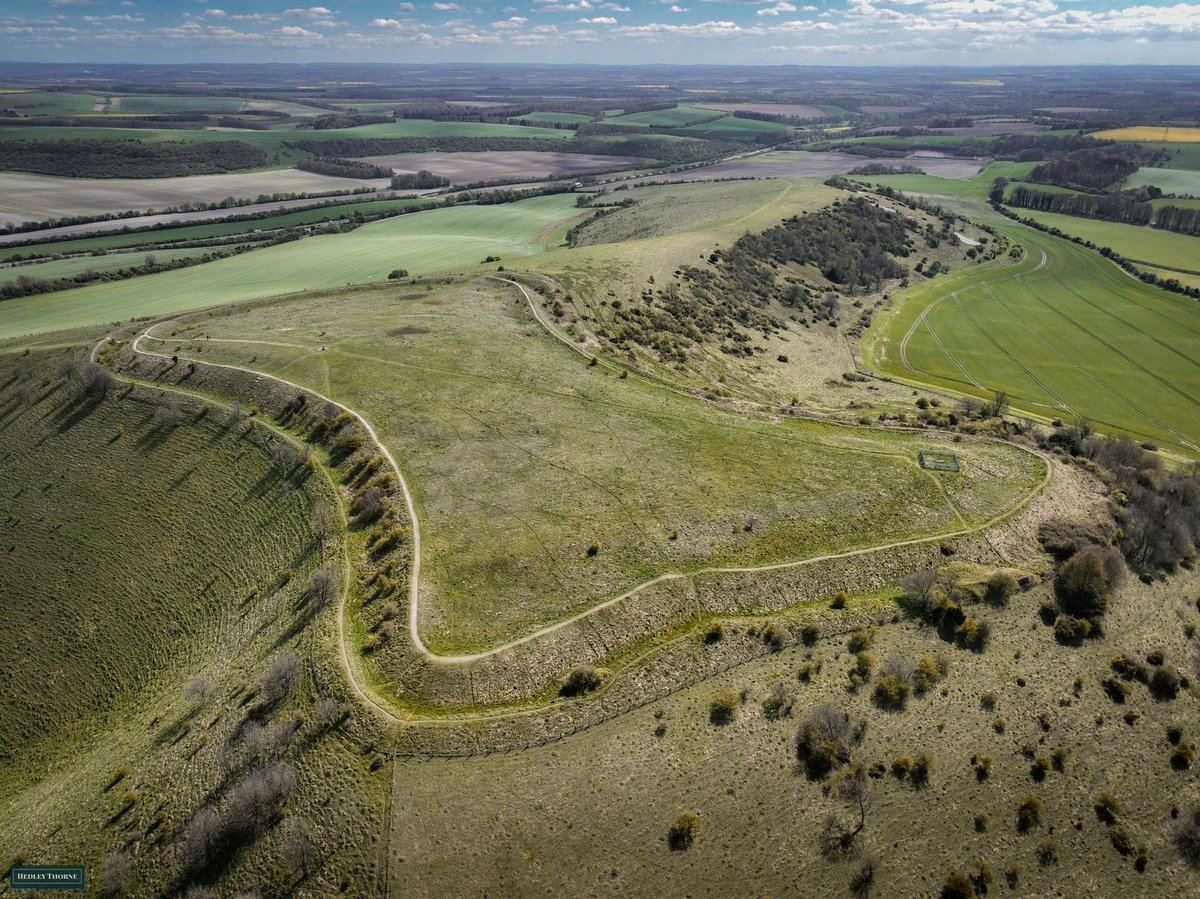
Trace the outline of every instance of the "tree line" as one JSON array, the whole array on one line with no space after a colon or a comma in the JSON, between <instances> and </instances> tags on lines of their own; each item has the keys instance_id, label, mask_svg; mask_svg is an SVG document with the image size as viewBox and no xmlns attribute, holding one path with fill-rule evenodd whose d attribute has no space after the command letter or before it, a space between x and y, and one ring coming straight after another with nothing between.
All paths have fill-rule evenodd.
<instances>
[{"instance_id":1,"label":"tree line","mask_svg":"<svg viewBox=\"0 0 1200 899\"><path fill-rule=\"evenodd\" d=\"M394 171L389 167L380 166L353 159L322 155L297 161L294 166L300 170L328 176L358 179L371 179L390 178Z\"/></svg>"},{"instance_id":2,"label":"tree line","mask_svg":"<svg viewBox=\"0 0 1200 899\"><path fill-rule=\"evenodd\" d=\"M261 149L242 141L195 142L175 141L151 144L135 140L70 139L49 141L30 141L18 140L0 141L0 170L29 172L70 177L105 178L150 178L222 173L266 166L271 158Z\"/></svg>"},{"instance_id":3,"label":"tree line","mask_svg":"<svg viewBox=\"0 0 1200 899\"><path fill-rule=\"evenodd\" d=\"M1009 205L1036 210L1138 225L1148 224L1154 216L1154 210L1147 199L1159 193L1158 188L1146 188L1102 194L1065 193L1036 190L1020 184L1012 189L1007 200Z\"/></svg>"},{"instance_id":4,"label":"tree line","mask_svg":"<svg viewBox=\"0 0 1200 899\"><path fill-rule=\"evenodd\" d=\"M1034 168L1029 175L1031 181L1054 184L1062 187L1101 190L1127 178L1138 169L1139 163L1132 153L1120 150L1084 148L1076 150Z\"/></svg>"}]
</instances>

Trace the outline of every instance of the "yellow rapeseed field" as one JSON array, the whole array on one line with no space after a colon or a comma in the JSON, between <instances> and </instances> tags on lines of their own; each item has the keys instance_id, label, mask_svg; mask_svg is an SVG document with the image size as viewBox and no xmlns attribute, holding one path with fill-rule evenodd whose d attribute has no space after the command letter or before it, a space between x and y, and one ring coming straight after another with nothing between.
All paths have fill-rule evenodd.
<instances>
[{"instance_id":1,"label":"yellow rapeseed field","mask_svg":"<svg viewBox=\"0 0 1200 899\"><path fill-rule=\"evenodd\" d=\"M1096 132L1091 135L1098 139L1155 141L1170 142L1200 142L1200 128L1176 127L1135 126Z\"/></svg>"}]
</instances>

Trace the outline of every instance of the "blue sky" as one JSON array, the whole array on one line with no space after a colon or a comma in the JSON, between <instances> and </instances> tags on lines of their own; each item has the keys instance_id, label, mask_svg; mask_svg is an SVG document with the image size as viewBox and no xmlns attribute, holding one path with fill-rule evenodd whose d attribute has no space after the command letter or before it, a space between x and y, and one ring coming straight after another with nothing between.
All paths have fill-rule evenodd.
<instances>
[{"instance_id":1,"label":"blue sky","mask_svg":"<svg viewBox=\"0 0 1200 899\"><path fill-rule=\"evenodd\" d=\"M525 0L521 2L395 2L380 0L307 7L265 2L158 2L151 0L4 0L0 13L0 59L31 61L147 62L255 61L456 62L558 62L873 65L900 64L985 65L1098 63L1200 63L1200 2L1160 3L1115 0L650 0Z\"/></svg>"}]
</instances>

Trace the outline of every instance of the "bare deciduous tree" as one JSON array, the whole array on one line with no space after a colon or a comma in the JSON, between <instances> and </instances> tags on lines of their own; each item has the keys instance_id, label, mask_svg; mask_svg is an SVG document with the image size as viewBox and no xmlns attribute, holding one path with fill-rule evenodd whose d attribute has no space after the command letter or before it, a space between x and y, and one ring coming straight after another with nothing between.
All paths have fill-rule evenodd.
<instances>
[{"instance_id":1,"label":"bare deciduous tree","mask_svg":"<svg viewBox=\"0 0 1200 899\"><path fill-rule=\"evenodd\" d=\"M290 695L298 680L301 672L302 666L299 660L294 654L286 653L274 658L267 672L263 675L258 684L260 690L268 702L275 703Z\"/></svg>"},{"instance_id":2,"label":"bare deciduous tree","mask_svg":"<svg viewBox=\"0 0 1200 899\"><path fill-rule=\"evenodd\" d=\"M252 833L261 830L279 813L295 786L296 779L294 770L286 764L275 762L251 773L230 792L227 808L227 820L231 829L243 833Z\"/></svg>"},{"instance_id":3,"label":"bare deciduous tree","mask_svg":"<svg viewBox=\"0 0 1200 899\"><path fill-rule=\"evenodd\" d=\"M216 685L214 680L210 677L206 675L198 675L190 680L184 687L184 693L186 697L198 703L207 700L214 690Z\"/></svg>"},{"instance_id":4,"label":"bare deciduous tree","mask_svg":"<svg viewBox=\"0 0 1200 899\"><path fill-rule=\"evenodd\" d=\"M124 893L131 885L134 866L133 859L125 852L115 852L108 855L101 866L100 877L101 883L105 890L115 893Z\"/></svg>"},{"instance_id":5,"label":"bare deciduous tree","mask_svg":"<svg viewBox=\"0 0 1200 899\"><path fill-rule=\"evenodd\" d=\"M310 577L306 594L308 602L314 612L318 612L330 604L337 596L340 583L339 573L334 566L325 566L314 571Z\"/></svg>"},{"instance_id":6,"label":"bare deciduous tree","mask_svg":"<svg viewBox=\"0 0 1200 899\"><path fill-rule=\"evenodd\" d=\"M312 824L306 818L296 818L291 821L281 847L281 854L285 865L294 873L305 877L310 873L319 861L319 847Z\"/></svg>"},{"instance_id":7,"label":"bare deciduous tree","mask_svg":"<svg viewBox=\"0 0 1200 899\"><path fill-rule=\"evenodd\" d=\"M332 727L337 723L340 718L339 708L337 702L331 698L326 697L317 701L315 708L318 716L324 722L326 726Z\"/></svg>"}]
</instances>

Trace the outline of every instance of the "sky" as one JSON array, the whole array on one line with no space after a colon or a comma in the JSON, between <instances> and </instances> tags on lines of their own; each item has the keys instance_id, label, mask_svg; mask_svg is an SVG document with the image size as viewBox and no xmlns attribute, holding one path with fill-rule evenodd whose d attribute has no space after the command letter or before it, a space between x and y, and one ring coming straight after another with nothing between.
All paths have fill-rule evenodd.
<instances>
[{"instance_id":1,"label":"sky","mask_svg":"<svg viewBox=\"0 0 1200 899\"><path fill-rule=\"evenodd\" d=\"M337 5L305 7L266 2L164 2L160 0L4 0L0 5L0 59L47 62L487 62L866 65L982 65L1122 63L1200 64L1200 3L1152 3L1121 0L730 0L531 0L496 2L357 0Z\"/></svg>"}]
</instances>

